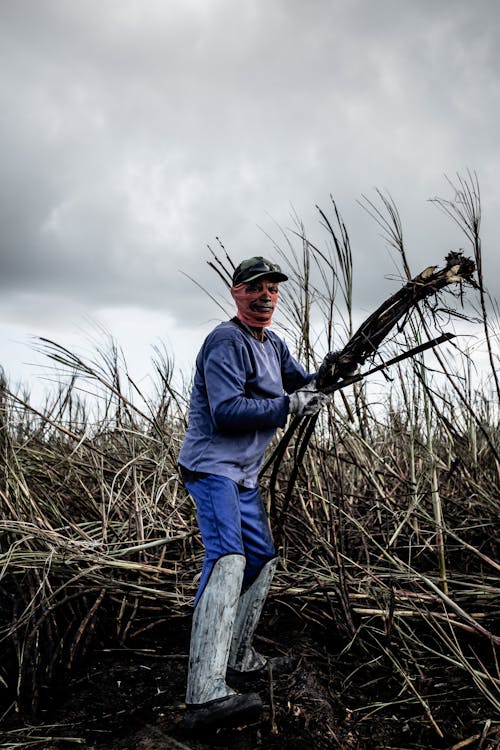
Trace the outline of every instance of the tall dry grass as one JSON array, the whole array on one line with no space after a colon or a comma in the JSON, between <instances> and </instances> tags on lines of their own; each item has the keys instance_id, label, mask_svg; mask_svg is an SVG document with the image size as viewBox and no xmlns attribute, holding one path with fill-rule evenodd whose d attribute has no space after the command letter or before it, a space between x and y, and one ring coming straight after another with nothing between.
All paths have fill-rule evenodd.
<instances>
[{"instance_id":1,"label":"tall dry grass","mask_svg":"<svg viewBox=\"0 0 500 750\"><path fill-rule=\"evenodd\" d=\"M382 712L412 708L442 738L444 717L472 704L481 722L495 720L500 708L500 674L498 662L500 595L498 551L499 493L498 327L482 276L483 262L478 234L468 232L480 271L477 298L492 373L475 380L469 353L460 346L406 361L387 373L376 391L365 383L337 393L321 418L299 469L291 502L284 501L287 482L298 460L291 445L278 466L272 494L266 492L271 469L264 474L262 482L283 560L271 592L275 605L294 612L348 665L342 688L352 711L362 718ZM36 715L55 682L63 679L96 643L134 644L147 635L175 628L175 619L189 611L203 554L192 503L178 478L176 460L186 425L187 393L173 388L174 363L162 350L155 351L152 368L156 378L156 395L147 398L132 380L118 348L112 341L86 359L49 340L38 345L52 362L56 376L66 378L43 409L36 409L2 379L0 386L0 539L0 634L2 649L0 680L4 719L16 711L27 717ZM290 274L289 293L283 298L282 330L307 366L315 369L325 351L347 341L352 328L353 264L348 234L335 203L330 211L321 211L327 239L321 248L310 243L302 226L275 246ZM417 308L404 328L383 346L382 358L433 335L450 316ZM397 208L381 193L368 207L402 257L403 278L410 273ZM453 201L441 204L450 212L472 206L472 224L479 229L478 187L470 175L456 187ZM384 699L367 702L356 697L361 680L364 685L385 681ZM215 261L219 276L226 281L231 258ZM446 298L446 306L459 310L459 298Z\"/></svg>"}]
</instances>

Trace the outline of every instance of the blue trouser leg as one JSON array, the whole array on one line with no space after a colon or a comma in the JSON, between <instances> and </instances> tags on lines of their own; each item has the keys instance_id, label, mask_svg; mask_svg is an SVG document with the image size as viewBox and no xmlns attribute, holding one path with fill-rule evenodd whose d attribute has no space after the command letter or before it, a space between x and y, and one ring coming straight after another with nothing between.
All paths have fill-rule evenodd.
<instances>
[{"instance_id":1,"label":"blue trouser leg","mask_svg":"<svg viewBox=\"0 0 500 750\"><path fill-rule=\"evenodd\" d=\"M205 550L205 555L199 588L195 598L195 607L204 589L215 562L225 554L244 554L246 562L243 581L243 590L250 585L266 562L276 556L267 517L258 488L248 489L225 477L214 475L208 475L196 480L186 482L186 487L196 503L198 522Z\"/></svg>"}]
</instances>

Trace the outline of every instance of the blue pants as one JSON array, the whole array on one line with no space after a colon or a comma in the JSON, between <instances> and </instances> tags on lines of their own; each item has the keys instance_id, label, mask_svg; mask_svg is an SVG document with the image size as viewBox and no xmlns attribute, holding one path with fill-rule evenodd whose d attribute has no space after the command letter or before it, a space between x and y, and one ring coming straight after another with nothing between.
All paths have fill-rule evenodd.
<instances>
[{"instance_id":1,"label":"blue pants","mask_svg":"<svg viewBox=\"0 0 500 750\"><path fill-rule=\"evenodd\" d=\"M194 481L186 481L185 485L196 504L198 522L205 550L205 554L200 583L194 602L195 607L204 589L214 565L219 558L228 554L237 554L244 555L246 560L242 589L245 590L255 579L265 563L277 556L271 535L269 523L258 488L249 489L237 484L231 479L217 475L205 475Z\"/></svg>"}]
</instances>

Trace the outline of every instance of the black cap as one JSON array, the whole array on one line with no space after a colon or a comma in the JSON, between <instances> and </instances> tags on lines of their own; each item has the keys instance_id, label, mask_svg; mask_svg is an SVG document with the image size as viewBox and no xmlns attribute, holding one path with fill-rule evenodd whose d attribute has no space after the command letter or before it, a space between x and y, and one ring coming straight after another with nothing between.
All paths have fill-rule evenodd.
<instances>
[{"instance_id":1,"label":"black cap","mask_svg":"<svg viewBox=\"0 0 500 750\"><path fill-rule=\"evenodd\" d=\"M233 276L233 286L243 283L248 283L262 277L266 277L274 281L284 281L288 280L287 275L283 274L279 265L275 264L260 256L255 256L241 262L235 270Z\"/></svg>"}]
</instances>

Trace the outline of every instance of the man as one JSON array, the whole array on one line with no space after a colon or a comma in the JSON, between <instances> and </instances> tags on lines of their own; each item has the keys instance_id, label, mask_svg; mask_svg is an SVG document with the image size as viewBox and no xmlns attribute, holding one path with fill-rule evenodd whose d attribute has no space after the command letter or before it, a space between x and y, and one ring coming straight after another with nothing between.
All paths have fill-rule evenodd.
<instances>
[{"instance_id":1,"label":"man","mask_svg":"<svg viewBox=\"0 0 500 750\"><path fill-rule=\"evenodd\" d=\"M184 483L196 504L198 521L205 549L205 557L193 615L184 725L190 729L239 723L257 718L262 710L261 698L256 693L238 694L226 683L227 666L239 672L254 672L266 668L267 660L253 648L252 641L276 566L276 552L258 486L258 475L266 450L278 427L284 427L289 413L300 415L315 414L329 398L316 389L314 379L291 355L285 343L273 332L267 330L278 300L279 283L288 279L278 266L259 256L242 261L234 272L231 293L238 309L235 317L218 325L207 337L198 355L189 411L189 424L178 460Z\"/></svg>"}]
</instances>

